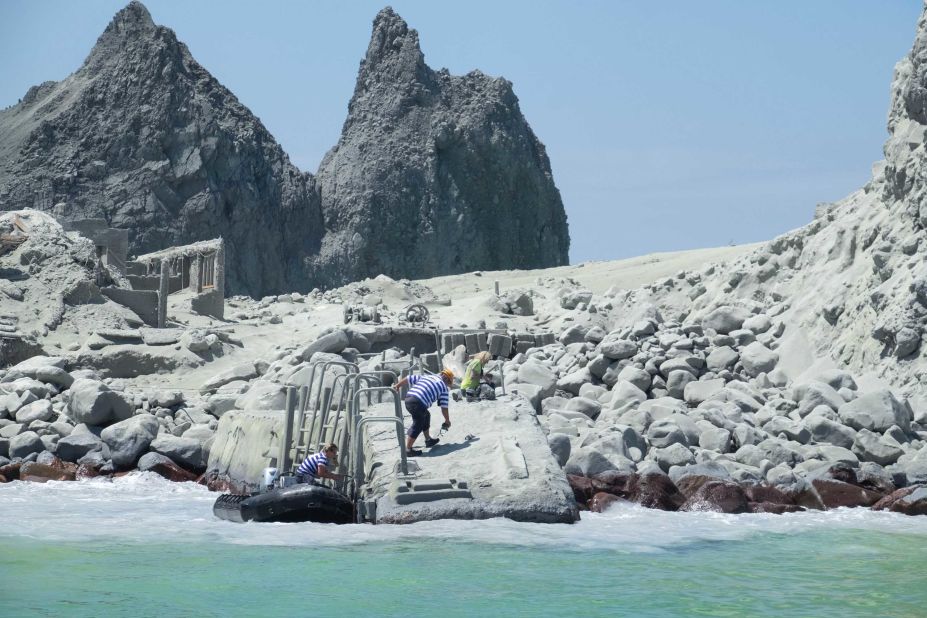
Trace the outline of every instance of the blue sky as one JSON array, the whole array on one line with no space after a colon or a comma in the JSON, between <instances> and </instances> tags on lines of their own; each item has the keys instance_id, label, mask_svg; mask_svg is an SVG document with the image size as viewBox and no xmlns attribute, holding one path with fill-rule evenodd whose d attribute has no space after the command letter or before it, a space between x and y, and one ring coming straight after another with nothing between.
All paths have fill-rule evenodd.
<instances>
[{"instance_id":1,"label":"blue sky","mask_svg":"<svg viewBox=\"0 0 927 618\"><path fill-rule=\"evenodd\" d=\"M809 222L816 203L837 200L867 182L872 164L881 157L893 64L910 49L921 4L918 0L804 0L530 1L473 0L457 3L395 0L392 5L418 33L428 64L460 74L475 68L511 79L525 116L546 146L571 225L571 261L615 259L653 252L760 241ZM157 23L173 28L198 60L261 119L301 169L314 172L326 150L337 142L373 18L384 2L288 1L273 2L149 0L146 4ZM0 108L16 102L31 85L65 76L77 68L115 12L125 1L3 0L0 13Z\"/></svg>"}]
</instances>

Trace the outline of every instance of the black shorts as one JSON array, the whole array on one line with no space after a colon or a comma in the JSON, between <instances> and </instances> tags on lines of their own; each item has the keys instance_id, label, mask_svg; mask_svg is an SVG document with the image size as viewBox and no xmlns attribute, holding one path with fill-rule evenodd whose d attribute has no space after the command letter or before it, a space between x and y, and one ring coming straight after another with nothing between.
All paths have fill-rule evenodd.
<instances>
[{"instance_id":1,"label":"black shorts","mask_svg":"<svg viewBox=\"0 0 927 618\"><path fill-rule=\"evenodd\" d=\"M407 431L407 435L413 439L417 438L422 432L430 428L430 413L425 405L415 397L409 397L405 399L405 406L412 418L412 424Z\"/></svg>"}]
</instances>

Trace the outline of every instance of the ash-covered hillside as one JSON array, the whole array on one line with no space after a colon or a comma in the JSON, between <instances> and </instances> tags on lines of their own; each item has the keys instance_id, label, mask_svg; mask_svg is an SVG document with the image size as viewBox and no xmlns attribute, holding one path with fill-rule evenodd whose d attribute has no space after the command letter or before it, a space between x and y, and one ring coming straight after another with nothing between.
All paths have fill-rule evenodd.
<instances>
[{"instance_id":1,"label":"ash-covered hillside","mask_svg":"<svg viewBox=\"0 0 927 618\"><path fill-rule=\"evenodd\" d=\"M229 291L257 295L330 286L382 273L398 277L446 274L481 268L532 268L566 263L569 243L565 215L544 149L527 126L508 82L474 73L458 78L426 67L414 32L389 8L379 13L340 143L325 159L317 179L297 169L260 121L197 62L170 29L154 24L143 4L134 1L114 17L79 70L60 82L46 82L30 89L19 104L0 112L0 209L36 208L73 218L100 217L130 231L131 252L140 253L221 235L227 240Z\"/></svg>"}]
</instances>

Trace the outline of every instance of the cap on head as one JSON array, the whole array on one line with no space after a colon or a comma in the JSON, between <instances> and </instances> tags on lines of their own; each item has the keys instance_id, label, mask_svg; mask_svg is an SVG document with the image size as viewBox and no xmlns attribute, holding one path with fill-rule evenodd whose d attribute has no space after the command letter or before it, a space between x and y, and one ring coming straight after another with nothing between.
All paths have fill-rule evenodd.
<instances>
[{"instance_id":1,"label":"cap on head","mask_svg":"<svg viewBox=\"0 0 927 618\"><path fill-rule=\"evenodd\" d=\"M454 379L454 373L449 369L443 369L440 373L440 375L444 381L448 383L452 383Z\"/></svg>"}]
</instances>

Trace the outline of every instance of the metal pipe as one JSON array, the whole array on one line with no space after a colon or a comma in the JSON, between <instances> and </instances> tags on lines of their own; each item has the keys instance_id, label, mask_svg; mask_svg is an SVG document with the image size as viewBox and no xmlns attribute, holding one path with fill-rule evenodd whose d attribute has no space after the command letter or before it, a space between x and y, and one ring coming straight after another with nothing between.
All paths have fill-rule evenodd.
<instances>
[{"instance_id":1,"label":"metal pipe","mask_svg":"<svg viewBox=\"0 0 927 618\"><path fill-rule=\"evenodd\" d=\"M287 387L286 400L286 408L283 432L277 464L281 475L289 473L289 456L296 402L296 389L292 387Z\"/></svg>"}]
</instances>

